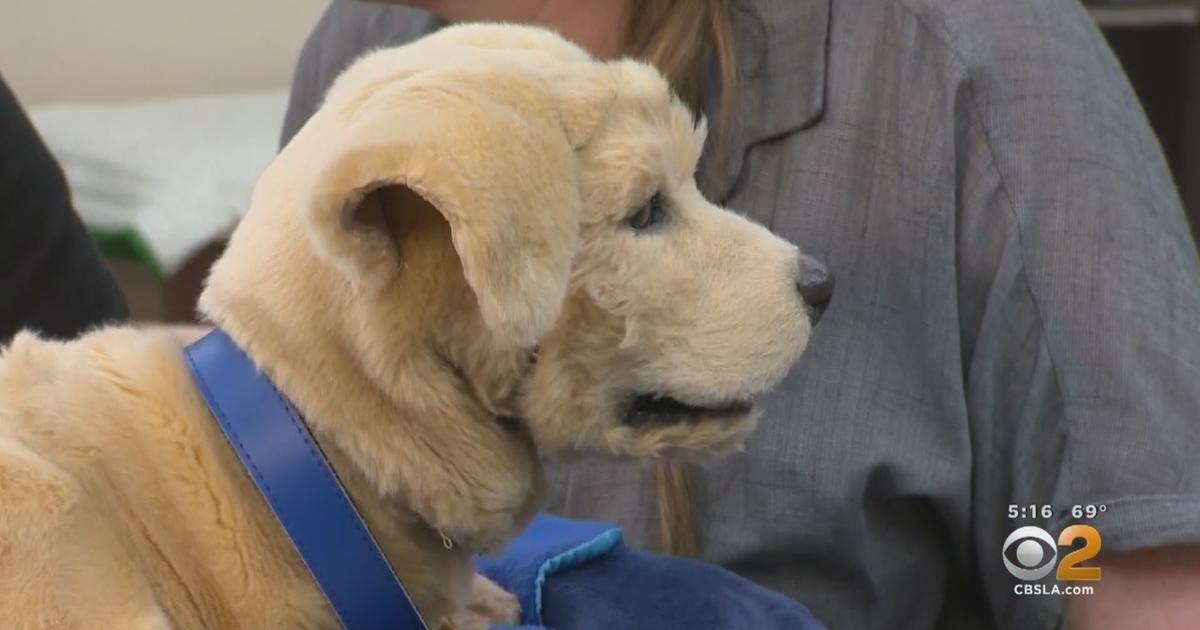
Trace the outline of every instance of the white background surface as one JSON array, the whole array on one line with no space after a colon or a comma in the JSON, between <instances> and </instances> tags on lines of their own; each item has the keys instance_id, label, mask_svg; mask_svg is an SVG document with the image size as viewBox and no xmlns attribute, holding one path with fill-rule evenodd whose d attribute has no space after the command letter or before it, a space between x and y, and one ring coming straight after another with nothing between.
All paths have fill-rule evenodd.
<instances>
[{"instance_id":1,"label":"white background surface","mask_svg":"<svg viewBox=\"0 0 1200 630\"><path fill-rule=\"evenodd\" d=\"M0 0L0 72L26 106L55 102L102 101L131 101L157 97L283 89L290 81L299 48L329 0Z\"/></svg>"}]
</instances>

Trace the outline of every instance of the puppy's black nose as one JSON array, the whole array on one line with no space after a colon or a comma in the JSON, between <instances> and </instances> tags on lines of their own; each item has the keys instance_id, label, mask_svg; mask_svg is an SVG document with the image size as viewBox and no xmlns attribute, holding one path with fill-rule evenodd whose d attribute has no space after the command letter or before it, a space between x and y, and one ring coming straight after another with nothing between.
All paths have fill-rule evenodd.
<instances>
[{"instance_id":1,"label":"puppy's black nose","mask_svg":"<svg viewBox=\"0 0 1200 630\"><path fill-rule=\"evenodd\" d=\"M833 274L821 263L810 256L802 255L801 260L802 267L796 285L798 292L808 306L811 323L815 325L819 320L832 297L835 282Z\"/></svg>"}]
</instances>

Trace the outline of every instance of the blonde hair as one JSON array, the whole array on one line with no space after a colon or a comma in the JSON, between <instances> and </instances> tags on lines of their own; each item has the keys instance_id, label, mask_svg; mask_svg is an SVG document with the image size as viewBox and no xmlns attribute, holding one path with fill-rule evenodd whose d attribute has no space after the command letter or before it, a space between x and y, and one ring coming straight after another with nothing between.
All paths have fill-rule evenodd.
<instances>
[{"instance_id":1,"label":"blonde hair","mask_svg":"<svg viewBox=\"0 0 1200 630\"><path fill-rule=\"evenodd\" d=\"M713 170L721 169L726 162L734 111L737 75L729 0L643 0L632 3L626 53L656 66L667 78L681 97L696 111L702 111L708 91L716 86L720 95L716 112L706 112L710 117L710 133L715 134L706 168ZM694 558L699 552L697 519L694 502L695 490L694 475L689 465L679 462L659 463L654 470L658 510L658 547L661 552ZM709 66L715 60L719 86L709 85Z\"/></svg>"}]
</instances>

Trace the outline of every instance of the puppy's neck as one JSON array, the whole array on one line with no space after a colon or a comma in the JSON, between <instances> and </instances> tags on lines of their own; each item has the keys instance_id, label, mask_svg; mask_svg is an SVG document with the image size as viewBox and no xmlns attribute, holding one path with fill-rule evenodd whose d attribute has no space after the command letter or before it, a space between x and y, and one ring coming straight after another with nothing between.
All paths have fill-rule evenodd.
<instances>
[{"instance_id":1,"label":"puppy's neck","mask_svg":"<svg viewBox=\"0 0 1200 630\"><path fill-rule=\"evenodd\" d=\"M342 326L350 324L346 306L327 302L334 296L328 275L312 272L313 261L288 254L296 268L275 270L262 275L271 278L271 283L246 280L251 275L240 270L260 268L264 261L233 245L215 268L200 303L207 318L227 332L290 400L301 413L338 476L377 536L386 552L393 546L385 543L394 533L409 539L425 539L431 548L441 548L440 538L414 514L401 519L389 474L378 467L363 466L356 445L371 444L373 425L401 412L380 388L375 387L366 366L354 356Z\"/></svg>"},{"instance_id":2,"label":"puppy's neck","mask_svg":"<svg viewBox=\"0 0 1200 630\"><path fill-rule=\"evenodd\" d=\"M374 518L390 521L384 529L407 540L422 540L439 553L446 553L438 529L466 548L495 548L517 532L540 506L543 484L537 453L527 437L495 418L512 413L511 401L528 365L528 354L515 348L503 348L486 334L454 253L444 222L435 217L406 216L393 228L403 231L404 268L388 286L368 292L358 288L311 249L310 239L285 212L254 209L234 234L226 252L215 265L200 302L202 312L225 331L248 353L303 415L354 500L379 536ZM401 532L392 527L399 520L409 525Z\"/></svg>"}]
</instances>

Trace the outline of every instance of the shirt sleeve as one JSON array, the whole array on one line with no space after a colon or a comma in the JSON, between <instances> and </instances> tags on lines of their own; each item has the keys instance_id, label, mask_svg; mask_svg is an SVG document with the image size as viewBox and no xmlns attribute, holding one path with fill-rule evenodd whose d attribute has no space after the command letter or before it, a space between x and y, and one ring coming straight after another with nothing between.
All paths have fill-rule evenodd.
<instances>
[{"instance_id":1,"label":"shirt sleeve","mask_svg":"<svg viewBox=\"0 0 1200 630\"><path fill-rule=\"evenodd\" d=\"M30 328L50 337L69 338L103 322L124 319L127 314L124 298L113 278L103 264L89 233L74 211L64 175L6 84L0 79L0 344L6 343L19 329Z\"/></svg>"},{"instance_id":2,"label":"shirt sleeve","mask_svg":"<svg viewBox=\"0 0 1200 630\"><path fill-rule=\"evenodd\" d=\"M1067 525L1080 522L1097 528L1103 550L1119 552L1200 540L1200 261L1162 152L1120 67L1087 15L1078 7L1051 9L1043 3L994 4L944 33L965 64L968 78L958 98L958 293L968 416L974 453L972 516L979 569L1002 619L1021 606L1011 594L1014 580L1000 561L1005 538L1019 526L1038 525L1056 538Z\"/></svg>"}]
</instances>

